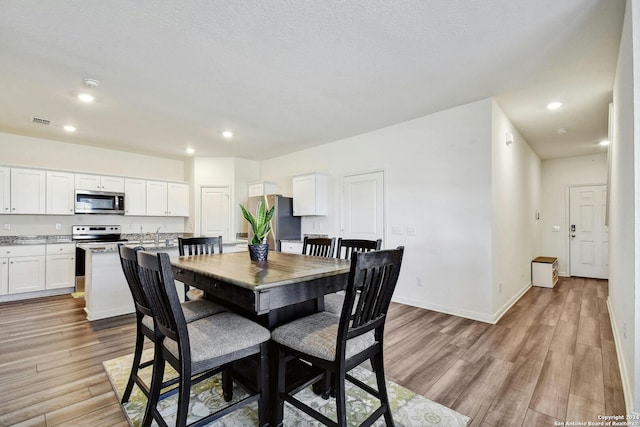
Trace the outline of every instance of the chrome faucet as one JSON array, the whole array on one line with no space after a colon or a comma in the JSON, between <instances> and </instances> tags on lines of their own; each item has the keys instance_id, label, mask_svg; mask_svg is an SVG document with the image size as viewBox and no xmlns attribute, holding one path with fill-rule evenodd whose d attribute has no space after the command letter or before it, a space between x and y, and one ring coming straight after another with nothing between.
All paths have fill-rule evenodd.
<instances>
[{"instance_id":1,"label":"chrome faucet","mask_svg":"<svg viewBox=\"0 0 640 427\"><path fill-rule=\"evenodd\" d=\"M155 239L154 237L155 247L157 248L159 247L159 243L160 241L159 237L159 233L162 227L158 227L155 233Z\"/></svg>"}]
</instances>

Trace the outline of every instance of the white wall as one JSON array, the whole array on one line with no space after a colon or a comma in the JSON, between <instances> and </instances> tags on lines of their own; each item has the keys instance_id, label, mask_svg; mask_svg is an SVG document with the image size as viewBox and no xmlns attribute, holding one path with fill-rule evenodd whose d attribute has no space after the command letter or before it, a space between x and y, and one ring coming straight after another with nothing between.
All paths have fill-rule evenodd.
<instances>
[{"instance_id":1,"label":"white wall","mask_svg":"<svg viewBox=\"0 0 640 427\"><path fill-rule=\"evenodd\" d=\"M48 169L54 169L78 172L143 178L182 182L186 180L185 173L185 166L183 161L100 148L5 133L0 133L0 164L4 165L21 166Z\"/></svg>"},{"instance_id":2,"label":"white wall","mask_svg":"<svg viewBox=\"0 0 640 427\"><path fill-rule=\"evenodd\" d=\"M640 367L636 361L640 343L640 309L637 294L639 288L638 273L638 257L640 253L640 241L638 226L640 218L640 184L638 176L640 169L640 155L635 148L639 143L634 128L640 129L640 114L635 108L635 100L640 99L639 89L640 83L640 55L634 52L640 45L640 7L637 1L627 1L613 94L614 105L613 120L613 140L609 146L611 161L609 228L609 306L620 365L628 413L640 410Z\"/></svg>"},{"instance_id":3,"label":"white wall","mask_svg":"<svg viewBox=\"0 0 640 427\"><path fill-rule=\"evenodd\" d=\"M569 259L570 255L569 248L569 187L581 185L595 185L607 183L607 154L594 154L584 156L547 160L542 161L542 207L541 212L542 248L541 255L557 257L560 276L569 276ZM560 226L560 232L554 232L552 226Z\"/></svg>"},{"instance_id":4,"label":"white wall","mask_svg":"<svg viewBox=\"0 0 640 427\"><path fill-rule=\"evenodd\" d=\"M487 321L492 321L491 273L491 228L492 224L491 173L491 133L492 99L486 99L378 130L262 162L262 179L276 182L284 194L291 194L291 176L315 171L330 175L332 184L330 216L303 219L303 233L324 233L339 237L340 227L340 182L343 175L382 169L385 173L386 199L386 230L383 244L387 248L405 245L405 257L394 300ZM398 237L389 232L394 225L402 228L404 234ZM406 236L407 226L416 228L416 236ZM422 287L416 286L416 276L422 279Z\"/></svg>"},{"instance_id":5,"label":"white wall","mask_svg":"<svg viewBox=\"0 0 640 427\"><path fill-rule=\"evenodd\" d=\"M185 181L185 166L183 161L130 153L56 141L22 136L0 132L0 164L4 165L100 174L172 181ZM106 224L121 225L124 233L139 233L141 226L144 232L151 232L161 227L161 232L183 232L185 219L172 217L161 218L155 217L132 217L117 215L78 215L62 216L40 215L0 215L0 223L10 225L11 230L0 229L0 236L29 235L47 235L70 234L72 225L93 224ZM56 230L55 224L61 224L61 230Z\"/></svg>"},{"instance_id":6,"label":"white wall","mask_svg":"<svg viewBox=\"0 0 640 427\"><path fill-rule=\"evenodd\" d=\"M494 101L492 120L492 170L493 200L493 233L492 244L493 280L492 284L493 304L493 314L496 319L504 314L508 309L531 286L531 272L530 261L540 254L540 225L536 213L540 211L541 177L541 161L497 104ZM513 143L506 144L506 133L513 135Z\"/></svg>"}]
</instances>

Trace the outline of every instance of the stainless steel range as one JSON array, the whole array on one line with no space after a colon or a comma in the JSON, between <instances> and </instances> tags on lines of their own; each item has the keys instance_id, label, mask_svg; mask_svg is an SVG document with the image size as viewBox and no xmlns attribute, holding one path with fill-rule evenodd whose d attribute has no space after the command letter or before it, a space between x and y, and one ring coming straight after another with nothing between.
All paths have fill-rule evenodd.
<instances>
[{"instance_id":1,"label":"stainless steel range","mask_svg":"<svg viewBox=\"0 0 640 427\"><path fill-rule=\"evenodd\" d=\"M76 244L76 291L84 291L85 261L85 248L97 250L102 249L107 250L115 248L119 242L126 242L127 240L121 238L121 226L117 225L76 225L72 227L72 238Z\"/></svg>"}]
</instances>

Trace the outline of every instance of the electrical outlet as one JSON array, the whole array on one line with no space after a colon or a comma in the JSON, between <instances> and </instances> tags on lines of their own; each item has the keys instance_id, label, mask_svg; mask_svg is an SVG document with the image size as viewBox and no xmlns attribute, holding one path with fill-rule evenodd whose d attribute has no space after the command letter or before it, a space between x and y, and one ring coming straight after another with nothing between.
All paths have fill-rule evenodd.
<instances>
[{"instance_id":1,"label":"electrical outlet","mask_svg":"<svg viewBox=\"0 0 640 427\"><path fill-rule=\"evenodd\" d=\"M9 224L4 224L3 227L4 230L9 230L11 229L11 225Z\"/></svg>"},{"instance_id":2,"label":"electrical outlet","mask_svg":"<svg viewBox=\"0 0 640 427\"><path fill-rule=\"evenodd\" d=\"M502 292L502 282L499 282L498 285L499 294L503 293Z\"/></svg>"},{"instance_id":3,"label":"electrical outlet","mask_svg":"<svg viewBox=\"0 0 640 427\"><path fill-rule=\"evenodd\" d=\"M61 230L62 226L62 224L60 223L56 223L55 225L55 229L57 230Z\"/></svg>"},{"instance_id":4,"label":"electrical outlet","mask_svg":"<svg viewBox=\"0 0 640 427\"><path fill-rule=\"evenodd\" d=\"M422 286L422 281L421 277L416 277L416 286L418 287L422 287L423 285Z\"/></svg>"},{"instance_id":5,"label":"electrical outlet","mask_svg":"<svg viewBox=\"0 0 640 427\"><path fill-rule=\"evenodd\" d=\"M623 322L623 336L626 340L627 336L627 331L626 322Z\"/></svg>"}]
</instances>

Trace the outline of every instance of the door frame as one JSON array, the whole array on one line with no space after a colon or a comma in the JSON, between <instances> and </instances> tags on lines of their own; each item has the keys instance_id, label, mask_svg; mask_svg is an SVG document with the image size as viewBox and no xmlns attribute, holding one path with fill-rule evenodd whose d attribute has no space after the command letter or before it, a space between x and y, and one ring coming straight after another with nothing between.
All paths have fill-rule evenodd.
<instances>
[{"instance_id":1,"label":"door frame","mask_svg":"<svg viewBox=\"0 0 640 427\"><path fill-rule=\"evenodd\" d=\"M609 192L608 184L600 182L602 183L596 183L574 184L567 185L565 189L565 227L566 233L565 237L566 247L565 255L567 269L566 267L566 277L571 277L572 270L571 261L571 231L570 233L571 217L570 213L571 205L571 198L570 196L572 188L588 187L593 186L605 186L608 194Z\"/></svg>"}]
</instances>

